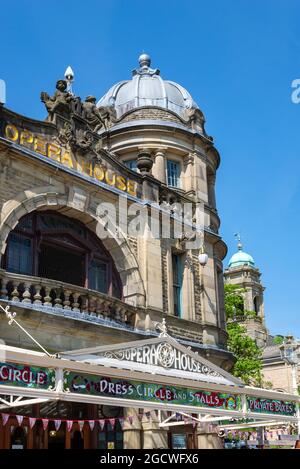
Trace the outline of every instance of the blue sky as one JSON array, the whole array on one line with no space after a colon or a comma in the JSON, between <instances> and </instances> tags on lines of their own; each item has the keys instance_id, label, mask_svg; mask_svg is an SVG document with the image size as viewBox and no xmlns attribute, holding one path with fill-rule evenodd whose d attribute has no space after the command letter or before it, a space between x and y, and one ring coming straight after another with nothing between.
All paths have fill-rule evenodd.
<instances>
[{"instance_id":1,"label":"blue sky","mask_svg":"<svg viewBox=\"0 0 300 469\"><path fill-rule=\"evenodd\" d=\"M300 106L291 102L291 82L300 76L300 38L299 34L300 2L296 0L183 0L155 0L149 1L123 0L49 1L42 3L36 0L8 2L0 0L1 34L0 78L7 82L7 106L17 112L39 119L45 118L44 108L39 99L40 90L52 92L57 79L62 77L66 66L70 64L75 72L74 92L83 97L89 94L101 97L113 83L130 77L132 69L136 67L139 54L144 51L151 55L153 67L160 68L162 77L178 82L187 88L206 116L208 134L213 135L222 160L217 177L217 201L222 223L221 232L232 254L236 248L233 234L240 230L245 248L254 258L262 273L262 281L266 287L265 304L267 323L271 333L292 333L300 337L298 288L300 263L299 232L300 228L299 209L300 205L299 172L300 141L299 136Z\"/></svg>"}]
</instances>

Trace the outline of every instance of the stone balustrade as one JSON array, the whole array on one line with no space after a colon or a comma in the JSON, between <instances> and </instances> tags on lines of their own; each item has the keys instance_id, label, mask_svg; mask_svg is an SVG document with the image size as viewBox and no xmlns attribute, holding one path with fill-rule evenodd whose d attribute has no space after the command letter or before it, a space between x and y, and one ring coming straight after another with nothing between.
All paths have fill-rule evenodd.
<instances>
[{"instance_id":1,"label":"stone balustrade","mask_svg":"<svg viewBox=\"0 0 300 469\"><path fill-rule=\"evenodd\" d=\"M134 307L125 303L118 299L110 297L97 291L91 290L78 286L54 280L17 274L0 269L0 279L1 285L0 294L0 298L25 305L35 305L36 307L61 309L80 313L84 313L104 319L118 321L116 322L132 325L134 322L136 311Z\"/></svg>"}]
</instances>

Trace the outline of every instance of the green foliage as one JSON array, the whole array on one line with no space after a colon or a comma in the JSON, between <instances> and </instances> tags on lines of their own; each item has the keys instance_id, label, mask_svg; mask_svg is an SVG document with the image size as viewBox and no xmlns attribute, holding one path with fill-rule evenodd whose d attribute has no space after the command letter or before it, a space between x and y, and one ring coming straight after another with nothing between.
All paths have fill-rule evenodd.
<instances>
[{"instance_id":1,"label":"green foliage","mask_svg":"<svg viewBox=\"0 0 300 469\"><path fill-rule=\"evenodd\" d=\"M281 336L275 336L273 339L273 344L276 345L280 345L284 342L284 338Z\"/></svg>"},{"instance_id":2,"label":"green foliage","mask_svg":"<svg viewBox=\"0 0 300 469\"><path fill-rule=\"evenodd\" d=\"M234 376L239 377L245 384L258 386L262 386L262 373L261 375L262 366L261 357L262 353L254 340L247 335L245 327L244 327L233 319L238 316L237 310L241 312L240 316L248 316L248 312L244 312L241 307L241 294L243 290L237 286L231 285L225 285L225 308L227 319L228 345L229 350L232 351L236 359L232 372Z\"/></svg>"},{"instance_id":3,"label":"green foliage","mask_svg":"<svg viewBox=\"0 0 300 469\"><path fill-rule=\"evenodd\" d=\"M225 285L225 310L227 319L232 318L236 316L242 316L244 312L244 302L242 294L246 291L237 285Z\"/></svg>"}]
</instances>

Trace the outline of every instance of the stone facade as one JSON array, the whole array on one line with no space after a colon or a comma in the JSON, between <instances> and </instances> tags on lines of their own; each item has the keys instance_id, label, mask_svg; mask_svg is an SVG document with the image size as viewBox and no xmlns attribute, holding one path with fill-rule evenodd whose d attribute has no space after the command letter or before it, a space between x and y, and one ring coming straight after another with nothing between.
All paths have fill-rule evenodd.
<instances>
[{"instance_id":1,"label":"stone facade","mask_svg":"<svg viewBox=\"0 0 300 469\"><path fill-rule=\"evenodd\" d=\"M0 106L0 196L1 300L13 305L21 323L41 344L52 352L56 352L140 339L157 334L156 323L167 317L169 333L201 354L209 356L211 361L230 370L233 356L226 350L226 338L223 297L219 294L223 280L219 274L226 251L226 246L218 233L220 222L217 213L214 191L215 177L220 159L211 139L187 124L173 112L158 108L135 110L126 114L121 123L108 118L106 128L102 123L103 109L100 114L91 106L86 105L58 85L58 90L52 98L43 92L42 97L50 114L45 122L35 121ZM121 297L117 298L86 287L69 283L67 271L65 281L14 271L8 267L8 248L12 233L18 233L21 221L33 213L59 214L85 227L97 238L111 258L122 285ZM120 199L129 212L133 204L139 204L150 215L150 204L155 202L160 227L162 214L161 202L167 207L188 202L194 211L198 202L203 208L204 239L208 262L204 269L198 263L199 245L189 249L185 238L155 239L146 231L140 236L128 235L104 215L99 216L98 209L102 203L112 203L116 209L116 215L120 215ZM124 428L124 447L168 447L167 432L161 430L152 420L153 429L145 420L140 428ZM1 335L8 345L33 348L28 338L8 325L4 315L0 315ZM174 277L172 255L178 255L182 261L181 307L180 314L175 314L173 290ZM151 158L151 170L137 173L125 167L126 160L137 159L140 152L146 150ZM169 187L166 175L166 166L169 159L179 164L180 188ZM139 118L153 119L140 126ZM99 233L105 231L110 235L104 239ZM174 215L170 224L174 227Z\"/></svg>"}]
</instances>

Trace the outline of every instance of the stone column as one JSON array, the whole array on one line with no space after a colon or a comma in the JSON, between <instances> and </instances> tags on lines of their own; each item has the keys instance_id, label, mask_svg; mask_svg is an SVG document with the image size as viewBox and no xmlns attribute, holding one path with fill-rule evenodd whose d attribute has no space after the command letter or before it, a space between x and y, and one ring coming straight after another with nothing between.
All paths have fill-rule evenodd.
<instances>
[{"instance_id":1,"label":"stone column","mask_svg":"<svg viewBox=\"0 0 300 469\"><path fill-rule=\"evenodd\" d=\"M215 185L216 178L215 174L208 174L208 193L209 203L211 208L216 209L215 187Z\"/></svg>"},{"instance_id":2,"label":"stone column","mask_svg":"<svg viewBox=\"0 0 300 469\"><path fill-rule=\"evenodd\" d=\"M154 164L152 168L152 175L157 179L163 183L166 183L166 148L160 148L155 151L154 156Z\"/></svg>"},{"instance_id":3,"label":"stone column","mask_svg":"<svg viewBox=\"0 0 300 469\"><path fill-rule=\"evenodd\" d=\"M138 237L138 257L141 275L145 286L147 307L162 310L163 308L162 271L161 241L152 237L150 230L146 227L143 237Z\"/></svg>"},{"instance_id":4,"label":"stone column","mask_svg":"<svg viewBox=\"0 0 300 469\"><path fill-rule=\"evenodd\" d=\"M194 290L194 286L195 282L194 278L193 263L190 251L186 256L184 263L183 278L183 290L182 294L183 310L183 319L194 321L195 319L195 311Z\"/></svg>"},{"instance_id":5,"label":"stone column","mask_svg":"<svg viewBox=\"0 0 300 469\"><path fill-rule=\"evenodd\" d=\"M138 409L132 408L124 408L124 414L123 437L123 443L124 449L141 449L141 428L142 428L138 413Z\"/></svg>"},{"instance_id":6,"label":"stone column","mask_svg":"<svg viewBox=\"0 0 300 469\"><path fill-rule=\"evenodd\" d=\"M188 153L184 158L183 162L184 166L183 185L183 189L188 192L192 192L196 191L196 187L194 173L193 168L195 160L195 158L193 153Z\"/></svg>"},{"instance_id":7,"label":"stone column","mask_svg":"<svg viewBox=\"0 0 300 469\"><path fill-rule=\"evenodd\" d=\"M147 412L145 408L144 415L142 420L143 436L143 449L168 449L168 427L163 428L159 427L159 420L156 411Z\"/></svg>"},{"instance_id":8,"label":"stone column","mask_svg":"<svg viewBox=\"0 0 300 469\"><path fill-rule=\"evenodd\" d=\"M199 424L197 430L197 439L198 449L222 449L224 448L223 439L219 437L218 436L217 432L212 425L206 424Z\"/></svg>"}]
</instances>

